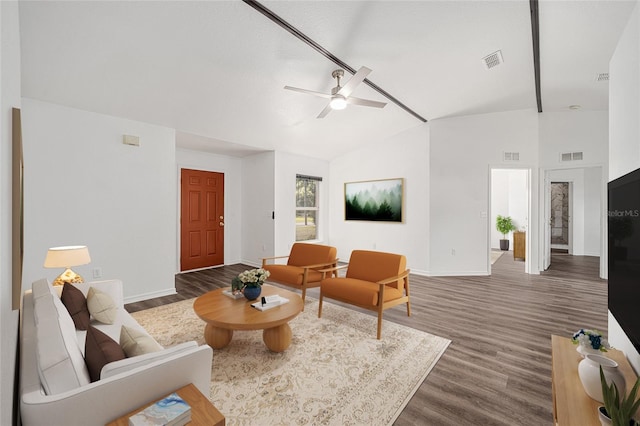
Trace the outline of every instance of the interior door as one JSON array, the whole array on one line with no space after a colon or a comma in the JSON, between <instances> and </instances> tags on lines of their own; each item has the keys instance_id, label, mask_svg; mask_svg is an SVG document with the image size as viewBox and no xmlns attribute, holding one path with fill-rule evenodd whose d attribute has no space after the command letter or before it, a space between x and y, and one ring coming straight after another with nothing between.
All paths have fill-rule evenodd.
<instances>
[{"instance_id":1,"label":"interior door","mask_svg":"<svg viewBox=\"0 0 640 426\"><path fill-rule=\"evenodd\" d=\"M543 270L547 270L550 266L551 260L551 218L550 214L551 210L551 184L548 172L545 172L544 185L544 234L543 263Z\"/></svg>"},{"instance_id":2,"label":"interior door","mask_svg":"<svg viewBox=\"0 0 640 426\"><path fill-rule=\"evenodd\" d=\"M224 263L224 174L215 172L186 169L181 169L181 177L180 258L180 270L183 271L221 265Z\"/></svg>"}]
</instances>

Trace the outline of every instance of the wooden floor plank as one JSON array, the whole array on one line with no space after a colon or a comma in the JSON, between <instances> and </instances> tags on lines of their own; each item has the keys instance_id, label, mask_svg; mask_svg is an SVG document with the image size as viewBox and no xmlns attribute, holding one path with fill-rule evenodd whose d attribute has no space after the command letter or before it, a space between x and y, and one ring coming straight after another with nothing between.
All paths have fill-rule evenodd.
<instances>
[{"instance_id":1,"label":"wooden floor plank","mask_svg":"<svg viewBox=\"0 0 640 426\"><path fill-rule=\"evenodd\" d=\"M404 306L385 311L385 319L450 339L452 343L396 421L394 425L552 425L551 378L551 334L569 336L581 327L607 330L607 282L598 278L599 258L553 254L551 268L540 275L526 275L523 261L514 261L510 252L500 257L492 267L492 275L485 277L426 277L411 275L412 317L407 317ZM195 297L213 289L228 286L234 276L251 267L241 264L176 275L176 287L178 294L126 305L130 312ZM317 298L318 290L312 289L307 294Z\"/></svg>"}]
</instances>

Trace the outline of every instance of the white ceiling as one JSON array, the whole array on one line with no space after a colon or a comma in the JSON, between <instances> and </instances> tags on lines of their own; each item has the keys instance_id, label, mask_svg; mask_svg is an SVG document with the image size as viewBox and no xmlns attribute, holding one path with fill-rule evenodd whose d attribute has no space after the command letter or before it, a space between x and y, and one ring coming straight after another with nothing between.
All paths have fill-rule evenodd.
<instances>
[{"instance_id":1,"label":"white ceiling","mask_svg":"<svg viewBox=\"0 0 640 426\"><path fill-rule=\"evenodd\" d=\"M242 156L265 150L279 150L327 160L422 123L391 102L383 109L352 106L316 120L327 100L282 89L285 84L328 93L335 83L330 74L338 66L241 1L160 2L20 1L22 96L177 129L178 147ZM454 116L536 108L529 1L262 1L264 5L355 69L364 65L374 70L367 78L428 120ZM606 110L608 106L608 83L595 81L596 74L608 71L609 60L636 1L543 0L539 3L542 99L544 111L567 110L569 105L581 105L583 110ZM488 71L483 67L482 57L501 49L505 63ZM362 83L352 95L387 102L383 96Z\"/></svg>"}]
</instances>

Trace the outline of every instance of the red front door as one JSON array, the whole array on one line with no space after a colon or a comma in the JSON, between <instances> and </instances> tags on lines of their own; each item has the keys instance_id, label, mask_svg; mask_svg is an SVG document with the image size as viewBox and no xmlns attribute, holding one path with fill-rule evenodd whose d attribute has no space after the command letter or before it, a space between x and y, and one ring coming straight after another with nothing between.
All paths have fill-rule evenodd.
<instances>
[{"instance_id":1,"label":"red front door","mask_svg":"<svg viewBox=\"0 0 640 426\"><path fill-rule=\"evenodd\" d=\"M181 229L180 270L183 271L220 265L224 264L224 174L220 173L186 169L181 169Z\"/></svg>"}]
</instances>

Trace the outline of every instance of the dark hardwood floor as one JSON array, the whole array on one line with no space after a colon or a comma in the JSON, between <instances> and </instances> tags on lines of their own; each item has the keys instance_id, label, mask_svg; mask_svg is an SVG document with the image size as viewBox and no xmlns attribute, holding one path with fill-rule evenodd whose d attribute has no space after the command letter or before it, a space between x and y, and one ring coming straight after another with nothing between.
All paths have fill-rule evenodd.
<instances>
[{"instance_id":1,"label":"dark hardwood floor","mask_svg":"<svg viewBox=\"0 0 640 426\"><path fill-rule=\"evenodd\" d=\"M411 275L412 316L407 318L405 309L398 307L385 312L385 319L450 339L452 343L396 421L394 425L552 425L551 364L551 334L569 336L581 327L607 330L607 282L598 278L599 258L553 255L551 268L540 275L525 275L522 261L514 261L510 252L504 255L492 266L492 276L472 277L427 277ZM248 265L233 265L209 270L176 275L177 295L126 305L130 312L194 297L212 289L228 286L232 277L246 269ZM317 298L317 288L307 293Z\"/></svg>"}]
</instances>

